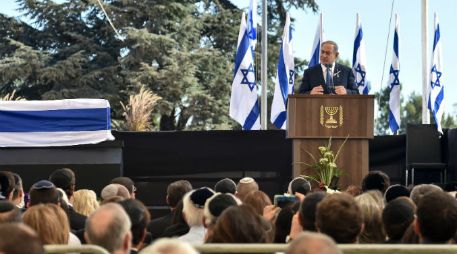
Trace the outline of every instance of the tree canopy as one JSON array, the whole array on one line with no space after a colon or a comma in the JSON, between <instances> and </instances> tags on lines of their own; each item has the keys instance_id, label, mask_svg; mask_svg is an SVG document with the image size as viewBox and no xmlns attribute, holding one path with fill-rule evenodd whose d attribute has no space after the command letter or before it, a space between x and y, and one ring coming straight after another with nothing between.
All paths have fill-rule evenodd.
<instances>
[{"instance_id":1,"label":"tree canopy","mask_svg":"<svg viewBox=\"0 0 457 254\"><path fill-rule=\"evenodd\" d=\"M100 1L120 35L116 34L101 9L97 0L68 0L56 2L49 0L17 0L28 22L0 14L0 23L4 29L0 30L0 94L10 93L15 90L17 95L27 99L104 98L109 99L113 112L112 119L122 119L121 101L125 102L143 86L162 98L153 111L154 127L161 130L200 130L237 128L237 124L228 117L228 108L234 58L241 14L241 10L228 0L110 0ZM275 77L280 39L286 11L292 8L317 10L317 4L312 0L271 0L269 4L269 78Z\"/></svg>"}]
</instances>

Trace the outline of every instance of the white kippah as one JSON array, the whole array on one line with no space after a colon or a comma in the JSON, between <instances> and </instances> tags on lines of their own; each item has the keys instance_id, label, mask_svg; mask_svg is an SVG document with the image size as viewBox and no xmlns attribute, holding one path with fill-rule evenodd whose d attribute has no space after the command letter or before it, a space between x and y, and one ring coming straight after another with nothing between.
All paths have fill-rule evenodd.
<instances>
[{"instance_id":1,"label":"white kippah","mask_svg":"<svg viewBox=\"0 0 457 254\"><path fill-rule=\"evenodd\" d=\"M252 178L250 177L245 177L241 179L240 179L239 183L246 184L252 183L256 181Z\"/></svg>"}]
</instances>

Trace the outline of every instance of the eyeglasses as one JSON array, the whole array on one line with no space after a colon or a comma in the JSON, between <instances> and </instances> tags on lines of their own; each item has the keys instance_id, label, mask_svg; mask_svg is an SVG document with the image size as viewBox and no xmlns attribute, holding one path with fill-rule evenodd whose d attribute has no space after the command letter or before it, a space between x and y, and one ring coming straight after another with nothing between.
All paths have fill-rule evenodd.
<instances>
[{"instance_id":1,"label":"eyeglasses","mask_svg":"<svg viewBox=\"0 0 457 254\"><path fill-rule=\"evenodd\" d=\"M321 55L331 55L335 52L332 51L329 51L321 50Z\"/></svg>"}]
</instances>

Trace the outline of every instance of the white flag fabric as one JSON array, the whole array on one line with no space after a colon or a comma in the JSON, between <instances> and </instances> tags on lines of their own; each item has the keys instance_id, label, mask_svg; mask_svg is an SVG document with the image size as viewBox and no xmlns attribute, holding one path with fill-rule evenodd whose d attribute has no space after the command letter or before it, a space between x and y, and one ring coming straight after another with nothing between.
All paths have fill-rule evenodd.
<instances>
[{"instance_id":1,"label":"white flag fabric","mask_svg":"<svg viewBox=\"0 0 457 254\"><path fill-rule=\"evenodd\" d=\"M283 33L281 49L280 50L277 71L277 78L276 78L274 94L271 110L271 116L270 120L276 127L282 129L286 129L286 119L287 113L286 109L287 103L287 99L288 95L293 93L294 83L294 62L292 38L292 30L290 26L290 17L287 13L285 25Z\"/></svg>"},{"instance_id":2,"label":"white flag fabric","mask_svg":"<svg viewBox=\"0 0 457 254\"><path fill-rule=\"evenodd\" d=\"M399 18L396 14L396 19L394 36L393 51L392 61L389 73L389 85L390 89L389 102L389 125L392 132L396 133L400 127L401 122L400 115L400 107L401 103L400 98L400 94L401 90L399 78L400 69L399 50Z\"/></svg>"},{"instance_id":3,"label":"white flag fabric","mask_svg":"<svg viewBox=\"0 0 457 254\"><path fill-rule=\"evenodd\" d=\"M66 146L98 143L107 140L115 140L111 133L110 118L110 106L108 100L98 99L68 99L66 100L44 101L0 101L0 146L3 147L37 147L60 146Z\"/></svg>"},{"instance_id":4,"label":"white flag fabric","mask_svg":"<svg viewBox=\"0 0 457 254\"><path fill-rule=\"evenodd\" d=\"M323 41L323 15L321 12L318 25L316 29L316 31L315 35L311 52L311 57L308 66L308 68L312 67L319 64L320 62L320 58L321 44Z\"/></svg>"},{"instance_id":5,"label":"white flag fabric","mask_svg":"<svg viewBox=\"0 0 457 254\"><path fill-rule=\"evenodd\" d=\"M435 28L433 48L432 60L431 64L430 83L430 87L428 103L428 108L433 116L436 124L437 130L442 133L441 121L444 110L444 86L441 82L442 75L443 71L442 60L442 53L440 35L440 29L438 19L438 17L435 12L434 28Z\"/></svg>"},{"instance_id":6,"label":"white flag fabric","mask_svg":"<svg viewBox=\"0 0 457 254\"><path fill-rule=\"evenodd\" d=\"M366 77L366 60L365 45L365 41L363 37L363 34L361 22L359 15L357 13L356 24L356 29L354 43L353 57L352 68L355 78L356 85L357 85L359 90L359 94L368 94L369 90L368 83Z\"/></svg>"},{"instance_id":7,"label":"white flag fabric","mask_svg":"<svg viewBox=\"0 0 457 254\"><path fill-rule=\"evenodd\" d=\"M235 61L235 71L231 91L230 110L229 115L235 120L242 125L243 130L259 130L261 126L260 123L260 109L258 99L253 57L254 56L253 51L248 34L249 34L246 24L245 15L243 12L238 39L238 43Z\"/></svg>"}]
</instances>

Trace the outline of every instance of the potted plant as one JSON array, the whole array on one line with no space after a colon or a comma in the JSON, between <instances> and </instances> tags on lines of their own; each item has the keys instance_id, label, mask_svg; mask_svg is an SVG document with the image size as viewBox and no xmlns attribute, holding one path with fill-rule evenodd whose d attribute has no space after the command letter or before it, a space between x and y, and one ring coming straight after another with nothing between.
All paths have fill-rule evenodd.
<instances>
[{"instance_id":1,"label":"potted plant","mask_svg":"<svg viewBox=\"0 0 457 254\"><path fill-rule=\"evenodd\" d=\"M337 166L337 160L343 147L347 140L349 135L343 142L335 154L332 149L332 138L330 137L327 146L318 146L319 153L319 157L314 156L313 154L308 151L305 152L313 159L313 163L300 162L313 170L315 174L309 175L303 174L304 169L302 172L302 177L316 182L319 186L321 188L325 190L333 189L336 190L338 180L340 176L344 174L343 170Z\"/></svg>"}]
</instances>

